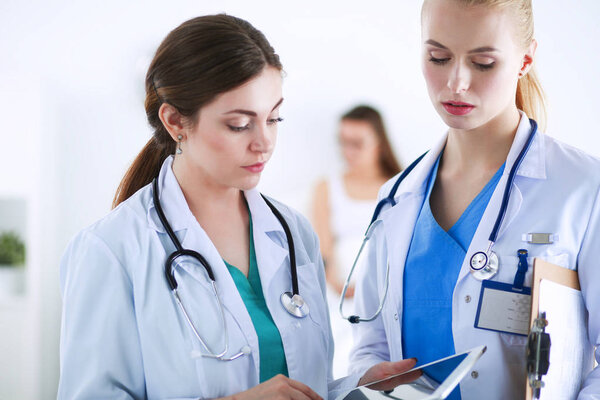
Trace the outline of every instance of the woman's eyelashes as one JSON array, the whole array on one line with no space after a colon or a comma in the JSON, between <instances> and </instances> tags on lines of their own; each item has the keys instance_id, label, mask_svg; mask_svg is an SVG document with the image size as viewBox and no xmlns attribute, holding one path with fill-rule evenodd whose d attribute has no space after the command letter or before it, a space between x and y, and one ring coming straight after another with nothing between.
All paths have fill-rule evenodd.
<instances>
[{"instance_id":1,"label":"woman's eyelashes","mask_svg":"<svg viewBox=\"0 0 600 400\"><path fill-rule=\"evenodd\" d=\"M495 65L495 61L491 61L479 62L474 60L470 63L477 69L481 71L486 71L492 69ZM451 59L451 57L437 57L430 55L429 61L436 65L444 65L448 63Z\"/></svg>"},{"instance_id":2,"label":"woman's eyelashes","mask_svg":"<svg viewBox=\"0 0 600 400\"><path fill-rule=\"evenodd\" d=\"M277 118L272 118L267 120L267 123L271 125L277 124L283 121L284 119L281 117L275 117Z\"/></svg>"},{"instance_id":3,"label":"woman's eyelashes","mask_svg":"<svg viewBox=\"0 0 600 400\"><path fill-rule=\"evenodd\" d=\"M247 124L243 126L239 126L227 124L228 127L231 131L236 132L241 132L250 129L250 123Z\"/></svg>"},{"instance_id":4,"label":"woman's eyelashes","mask_svg":"<svg viewBox=\"0 0 600 400\"><path fill-rule=\"evenodd\" d=\"M429 61L437 65L443 65L447 63L450 59L451 58L437 58L431 55Z\"/></svg>"},{"instance_id":5,"label":"woman's eyelashes","mask_svg":"<svg viewBox=\"0 0 600 400\"><path fill-rule=\"evenodd\" d=\"M481 63L473 62L473 65L478 69L481 71L484 71L489 70L493 68L495 64L495 62L487 63Z\"/></svg>"},{"instance_id":6,"label":"woman's eyelashes","mask_svg":"<svg viewBox=\"0 0 600 400\"><path fill-rule=\"evenodd\" d=\"M227 124L227 126L231 131L236 132L242 132L251 129L252 125L252 122L249 122L244 125L240 124ZM267 119L267 125L275 125L283 121L283 117L274 117L276 118L271 118Z\"/></svg>"}]
</instances>

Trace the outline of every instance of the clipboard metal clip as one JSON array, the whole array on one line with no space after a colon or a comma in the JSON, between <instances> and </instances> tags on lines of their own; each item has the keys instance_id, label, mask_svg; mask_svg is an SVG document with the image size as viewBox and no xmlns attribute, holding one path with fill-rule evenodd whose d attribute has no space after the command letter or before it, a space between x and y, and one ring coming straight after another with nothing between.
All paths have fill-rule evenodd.
<instances>
[{"instance_id":1,"label":"clipboard metal clip","mask_svg":"<svg viewBox=\"0 0 600 400\"><path fill-rule=\"evenodd\" d=\"M549 334L545 332L545 328L548 324L546 317L546 313L542 312L534 321L530 332L528 336L527 353L527 364L528 382L533 392L533 399L539 399L541 388L545 386L541 376L547 374L549 367L550 351L551 343Z\"/></svg>"}]
</instances>

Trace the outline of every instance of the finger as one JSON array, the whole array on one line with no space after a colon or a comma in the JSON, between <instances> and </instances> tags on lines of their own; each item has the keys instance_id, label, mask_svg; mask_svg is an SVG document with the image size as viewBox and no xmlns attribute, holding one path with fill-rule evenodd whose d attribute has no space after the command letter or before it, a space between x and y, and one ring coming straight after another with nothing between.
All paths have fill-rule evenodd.
<instances>
[{"instance_id":1,"label":"finger","mask_svg":"<svg viewBox=\"0 0 600 400\"><path fill-rule=\"evenodd\" d=\"M393 362L383 362L377 365L376 366L376 370L373 371L373 378L378 379L383 379L389 376L396 375L404 372L409 370L415 366L417 361L416 358L412 358Z\"/></svg>"},{"instance_id":2,"label":"finger","mask_svg":"<svg viewBox=\"0 0 600 400\"><path fill-rule=\"evenodd\" d=\"M370 389L387 391L385 390L391 390L395 388L400 385L409 383L419 378L422 374L422 370L416 370L411 372L400 375L378 383L377 384L366 386Z\"/></svg>"},{"instance_id":3,"label":"finger","mask_svg":"<svg viewBox=\"0 0 600 400\"><path fill-rule=\"evenodd\" d=\"M415 366L417 362L417 358L409 358L411 359L406 359L398 361L386 363L385 368L385 373L391 375L399 374L400 373L405 372L411 369Z\"/></svg>"},{"instance_id":4,"label":"finger","mask_svg":"<svg viewBox=\"0 0 600 400\"><path fill-rule=\"evenodd\" d=\"M370 378L371 381L375 381L403 373L410 370L415 366L417 361L416 358L409 359L392 362L382 362L376 366L377 369ZM373 385L366 386L371 389L382 390L387 390L383 387L389 387L393 388L400 384L409 382L420 376L420 372L415 378L411 377L407 378L403 375L384 382L374 384Z\"/></svg>"},{"instance_id":5,"label":"finger","mask_svg":"<svg viewBox=\"0 0 600 400\"><path fill-rule=\"evenodd\" d=\"M298 381L291 379L289 379L289 384L295 389L305 395L308 399L313 400L322 400L322 398L308 386Z\"/></svg>"}]
</instances>

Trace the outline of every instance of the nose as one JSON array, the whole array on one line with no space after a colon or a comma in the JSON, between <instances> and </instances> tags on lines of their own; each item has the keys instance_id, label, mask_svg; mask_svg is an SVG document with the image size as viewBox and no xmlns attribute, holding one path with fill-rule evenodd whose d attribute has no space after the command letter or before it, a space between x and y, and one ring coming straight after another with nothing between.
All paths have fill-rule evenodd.
<instances>
[{"instance_id":1,"label":"nose","mask_svg":"<svg viewBox=\"0 0 600 400\"><path fill-rule=\"evenodd\" d=\"M261 124L256 127L250 146L251 151L255 152L266 153L271 152L274 146L276 133L274 129L270 127L265 124Z\"/></svg>"},{"instance_id":2,"label":"nose","mask_svg":"<svg viewBox=\"0 0 600 400\"><path fill-rule=\"evenodd\" d=\"M470 85L470 72L468 68L461 63L457 62L450 71L450 75L448 79L447 86L452 92L457 94L462 93L468 90Z\"/></svg>"}]
</instances>

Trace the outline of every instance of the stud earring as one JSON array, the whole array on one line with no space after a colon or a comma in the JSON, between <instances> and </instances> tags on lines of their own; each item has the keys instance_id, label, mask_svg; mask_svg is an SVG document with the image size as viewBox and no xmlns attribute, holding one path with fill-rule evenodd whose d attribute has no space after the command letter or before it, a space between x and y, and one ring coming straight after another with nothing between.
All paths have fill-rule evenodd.
<instances>
[{"instance_id":1,"label":"stud earring","mask_svg":"<svg viewBox=\"0 0 600 400\"><path fill-rule=\"evenodd\" d=\"M176 154L182 154L181 143L183 136L182 135L178 135L178 143L176 151Z\"/></svg>"}]
</instances>

